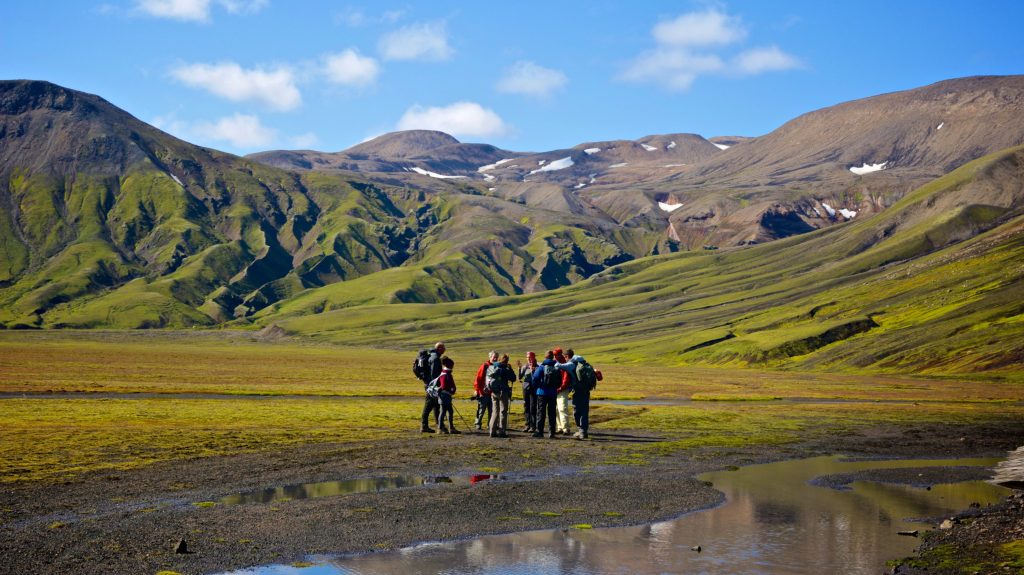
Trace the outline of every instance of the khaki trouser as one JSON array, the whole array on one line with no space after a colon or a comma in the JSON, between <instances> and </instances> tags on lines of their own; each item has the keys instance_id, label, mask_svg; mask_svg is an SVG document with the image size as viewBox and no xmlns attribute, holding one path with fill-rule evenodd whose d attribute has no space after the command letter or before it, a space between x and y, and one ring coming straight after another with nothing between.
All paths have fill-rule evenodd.
<instances>
[{"instance_id":1,"label":"khaki trouser","mask_svg":"<svg viewBox=\"0 0 1024 575\"><path fill-rule=\"evenodd\" d=\"M491 399L493 407L489 426L490 436L506 434L510 396L506 393L492 393Z\"/></svg>"},{"instance_id":2,"label":"khaki trouser","mask_svg":"<svg viewBox=\"0 0 1024 575\"><path fill-rule=\"evenodd\" d=\"M558 393L556 402L557 410L557 431L560 433L564 432L567 433L571 431L569 423L569 415L568 410L570 390L566 389L566 390Z\"/></svg>"}]
</instances>

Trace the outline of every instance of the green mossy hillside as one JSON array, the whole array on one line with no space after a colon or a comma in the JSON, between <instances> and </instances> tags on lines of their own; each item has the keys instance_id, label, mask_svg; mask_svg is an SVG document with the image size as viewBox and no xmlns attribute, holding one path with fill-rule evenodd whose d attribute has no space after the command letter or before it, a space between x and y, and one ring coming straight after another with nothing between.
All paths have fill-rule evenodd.
<instances>
[{"instance_id":1,"label":"green mossy hillside","mask_svg":"<svg viewBox=\"0 0 1024 575\"><path fill-rule=\"evenodd\" d=\"M1021 379L1024 360L1024 306L1019 299L1024 287L1024 198L1018 182L1024 181L1024 148L1014 148L976 161L907 195L890 209L874 217L762 245L705 253L686 253L646 258L617 265L572 286L548 292L433 305L372 305L297 317L269 313L259 318L260 325L276 324L293 333L314 335L340 342L409 345L424 338L471 342L482 338L499 339L505 347L542 348L566 343L604 360L716 366L759 366L853 372L883 372Z\"/></svg>"}]
</instances>

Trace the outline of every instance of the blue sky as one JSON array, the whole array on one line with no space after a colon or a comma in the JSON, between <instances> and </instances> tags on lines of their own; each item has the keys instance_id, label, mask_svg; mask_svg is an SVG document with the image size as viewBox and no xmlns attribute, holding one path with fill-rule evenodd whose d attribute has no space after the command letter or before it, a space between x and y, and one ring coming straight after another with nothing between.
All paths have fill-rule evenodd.
<instances>
[{"instance_id":1,"label":"blue sky","mask_svg":"<svg viewBox=\"0 0 1024 575\"><path fill-rule=\"evenodd\" d=\"M513 150L544 151L604 139L631 139L656 133L691 132L707 135L761 135L802 113L845 101L967 75L1024 73L1024 1L711 2L574 2L351 2L254 0L84 0L60 2L16 1L5 3L5 25L0 32L0 79L43 79L99 95L142 119L189 141L239 154L286 147L338 151L373 136L400 128L443 128L463 141L488 142Z\"/></svg>"}]
</instances>

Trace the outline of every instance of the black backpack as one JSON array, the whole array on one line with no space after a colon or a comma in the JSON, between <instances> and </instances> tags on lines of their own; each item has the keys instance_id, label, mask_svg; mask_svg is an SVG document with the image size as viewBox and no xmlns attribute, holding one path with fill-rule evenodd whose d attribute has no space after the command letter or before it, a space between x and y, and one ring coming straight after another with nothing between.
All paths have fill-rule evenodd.
<instances>
[{"instance_id":1,"label":"black backpack","mask_svg":"<svg viewBox=\"0 0 1024 575\"><path fill-rule=\"evenodd\" d=\"M430 374L429 369L429 357L430 353L429 350L421 350L414 360L412 369L415 376L420 380L427 383Z\"/></svg>"},{"instance_id":2,"label":"black backpack","mask_svg":"<svg viewBox=\"0 0 1024 575\"><path fill-rule=\"evenodd\" d=\"M561 385L563 377L561 370L553 365L545 365L543 370L544 384L545 388L556 390Z\"/></svg>"}]
</instances>

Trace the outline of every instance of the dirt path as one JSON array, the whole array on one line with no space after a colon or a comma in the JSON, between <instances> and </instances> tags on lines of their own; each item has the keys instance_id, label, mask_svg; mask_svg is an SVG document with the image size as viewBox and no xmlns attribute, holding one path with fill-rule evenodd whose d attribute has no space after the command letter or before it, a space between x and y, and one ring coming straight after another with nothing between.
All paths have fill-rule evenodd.
<instances>
[{"instance_id":1,"label":"dirt path","mask_svg":"<svg viewBox=\"0 0 1024 575\"><path fill-rule=\"evenodd\" d=\"M729 466L830 453L877 457L1001 455L1019 440L1019 429L1007 425L982 427L873 428L830 439L783 447L688 451L657 458L644 465L592 466L593 462L611 460L627 446L656 439L639 431L595 436L595 441L533 439L519 433L504 441L476 435L434 436L415 434L399 440L364 444L299 446L260 453L159 464L130 472L90 474L63 485L5 485L0 488L0 564L6 572L23 574L148 573L170 570L189 575L269 563L292 563L311 553L370 551L404 546L418 541L463 538L482 534L569 526L583 522L598 526L646 523L717 504L722 494L692 478L695 474ZM438 485L310 499L236 505L203 505L227 495L276 486L400 474L455 475L501 471L519 479L464 485ZM184 538L192 554L174 554L174 545Z\"/></svg>"}]
</instances>

